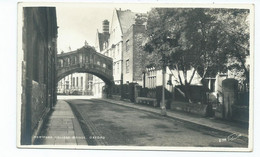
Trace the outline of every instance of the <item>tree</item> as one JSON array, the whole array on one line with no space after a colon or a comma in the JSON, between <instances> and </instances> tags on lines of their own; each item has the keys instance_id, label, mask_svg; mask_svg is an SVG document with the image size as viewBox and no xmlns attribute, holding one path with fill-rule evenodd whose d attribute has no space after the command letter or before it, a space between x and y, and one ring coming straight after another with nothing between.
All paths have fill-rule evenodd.
<instances>
[{"instance_id":1,"label":"tree","mask_svg":"<svg viewBox=\"0 0 260 157\"><path fill-rule=\"evenodd\" d=\"M213 14L218 22L222 24L222 28L221 29L225 35L222 36L222 41L226 41L222 43L222 51L227 54L225 55L228 59L227 67L233 74L238 75L238 79L240 83L249 84L249 64L247 63L247 59L249 59L250 52L249 49L250 45L249 41L250 37L249 24L249 10L247 9L232 9L226 10L221 9L214 11L217 13Z\"/></svg>"},{"instance_id":2,"label":"tree","mask_svg":"<svg viewBox=\"0 0 260 157\"><path fill-rule=\"evenodd\" d=\"M154 8L149 12L147 24L147 32L148 40L143 50L153 53L158 54L161 56L166 56L167 60L166 61L171 70L177 70L178 74L178 81L182 87L185 97L190 101L190 85L196 72L198 72L203 80L205 77L214 76L219 72L224 72L231 66L227 64L231 58L235 58L243 64L248 52L244 50L247 49L248 36L246 28L248 28L244 21L249 13L243 10L225 9L203 9L197 8L193 9L171 8ZM192 75L188 78L187 74L188 70L192 70ZM161 67L163 63L157 63L157 66ZM240 22L242 22L239 27L235 25ZM242 35L244 39L240 39ZM180 71L182 71L182 78ZM237 53L238 50L241 53Z\"/></svg>"}]
</instances>

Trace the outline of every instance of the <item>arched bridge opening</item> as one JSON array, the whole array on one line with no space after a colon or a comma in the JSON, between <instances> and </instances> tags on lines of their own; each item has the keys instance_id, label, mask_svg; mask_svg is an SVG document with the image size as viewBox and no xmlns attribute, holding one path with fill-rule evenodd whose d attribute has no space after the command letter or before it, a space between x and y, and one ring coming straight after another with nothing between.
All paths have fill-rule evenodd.
<instances>
[{"instance_id":1,"label":"arched bridge opening","mask_svg":"<svg viewBox=\"0 0 260 157\"><path fill-rule=\"evenodd\" d=\"M112 69L113 62L112 58L106 56L96 52L94 48L89 46L85 46L81 48L67 53L58 54L57 57L57 82L59 81L66 76L75 73L89 73L94 75L100 78L101 79L109 86L113 84L113 67Z\"/></svg>"}]
</instances>

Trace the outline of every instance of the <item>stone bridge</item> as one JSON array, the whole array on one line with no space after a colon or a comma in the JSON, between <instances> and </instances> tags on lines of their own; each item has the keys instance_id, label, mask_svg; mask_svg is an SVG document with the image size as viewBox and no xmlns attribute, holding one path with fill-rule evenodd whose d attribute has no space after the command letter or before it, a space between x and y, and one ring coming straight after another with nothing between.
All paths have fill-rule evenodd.
<instances>
[{"instance_id":1,"label":"stone bridge","mask_svg":"<svg viewBox=\"0 0 260 157\"><path fill-rule=\"evenodd\" d=\"M113 84L113 69L112 67L113 63L112 58L106 56L96 52L94 48L89 46L85 46L81 48L67 53L58 54L57 57L57 81L59 81L63 78L68 75L76 72L83 73L89 73L94 75L98 77L104 81L107 85L109 85Z\"/></svg>"}]
</instances>

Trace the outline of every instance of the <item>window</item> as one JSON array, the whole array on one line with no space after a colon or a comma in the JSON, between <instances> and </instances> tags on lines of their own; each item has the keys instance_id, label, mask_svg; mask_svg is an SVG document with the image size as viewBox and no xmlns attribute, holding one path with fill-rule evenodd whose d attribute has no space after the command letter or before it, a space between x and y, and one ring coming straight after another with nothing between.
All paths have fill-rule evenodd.
<instances>
[{"instance_id":1,"label":"window","mask_svg":"<svg viewBox=\"0 0 260 157\"><path fill-rule=\"evenodd\" d=\"M93 63L93 56L91 55L89 56L90 60L90 63Z\"/></svg>"},{"instance_id":2,"label":"window","mask_svg":"<svg viewBox=\"0 0 260 157\"><path fill-rule=\"evenodd\" d=\"M215 90L215 85L216 79L214 78L206 78L205 81L208 88L209 92L214 92Z\"/></svg>"},{"instance_id":3,"label":"window","mask_svg":"<svg viewBox=\"0 0 260 157\"><path fill-rule=\"evenodd\" d=\"M73 64L75 64L75 57L72 57L71 62Z\"/></svg>"},{"instance_id":4,"label":"window","mask_svg":"<svg viewBox=\"0 0 260 157\"><path fill-rule=\"evenodd\" d=\"M126 43L126 51L128 51L130 46L129 45L129 40L127 40Z\"/></svg>"},{"instance_id":5,"label":"window","mask_svg":"<svg viewBox=\"0 0 260 157\"><path fill-rule=\"evenodd\" d=\"M116 63L114 63L113 66L113 74L115 74L115 69Z\"/></svg>"},{"instance_id":6,"label":"window","mask_svg":"<svg viewBox=\"0 0 260 157\"><path fill-rule=\"evenodd\" d=\"M156 88L156 72L154 67L152 68L148 68L147 71L148 71L147 76L147 87L150 88Z\"/></svg>"},{"instance_id":7,"label":"window","mask_svg":"<svg viewBox=\"0 0 260 157\"><path fill-rule=\"evenodd\" d=\"M120 44L118 44L117 49L117 54L119 57L120 53L119 52L120 48Z\"/></svg>"},{"instance_id":8,"label":"window","mask_svg":"<svg viewBox=\"0 0 260 157\"><path fill-rule=\"evenodd\" d=\"M78 77L76 77L76 85L78 88Z\"/></svg>"},{"instance_id":9,"label":"window","mask_svg":"<svg viewBox=\"0 0 260 157\"><path fill-rule=\"evenodd\" d=\"M73 77L72 86L75 87L75 77Z\"/></svg>"},{"instance_id":10,"label":"window","mask_svg":"<svg viewBox=\"0 0 260 157\"><path fill-rule=\"evenodd\" d=\"M117 64L117 74L119 74L119 61Z\"/></svg>"},{"instance_id":11,"label":"window","mask_svg":"<svg viewBox=\"0 0 260 157\"><path fill-rule=\"evenodd\" d=\"M68 64L69 66L70 64L70 58L67 58Z\"/></svg>"},{"instance_id":12,"label":"window","mask_svg":"<svg viewBox=\"0 0 260 157\"><path fill-rule=\"evenodd\" d=\"M81 77L81 86L83 89L83 77Z\"/></svg>"},{"instance_id":13,"label":"window","mask_svg":"<svg viewBox=\"0 0 260 157\"><path fill-rule=\"evenodd\" d=\"M126 60L126 73L129 73L129 60L130 59Z\"/></svg>"},{"instance_id":14,"label":"window","mask_svg":"<svg viewBox=\"0 0 260 157\"><path fill-rule=\"evenodd\" d=\"M60 67L63 67L63 60L61 58L60 63Z\"/></svg>"},{"instance_id":15,"label":"window","mask_svg":"<svg viewBox=\"0 0 260 157\"><path fill-rule=\"evenodd\" d=\"M114 59L115 57L115 49L114 47L112 51L113 57Z\"/></svg>"},{"instance_id":16,"label":"window","mask_svg":"<svg viewBox=\"0 0 260 157\"><path fill-rule=\"evenodd\" d=\"M66 89L69 89L69 81L66 81Z\"/></svg>"}]
</instances>

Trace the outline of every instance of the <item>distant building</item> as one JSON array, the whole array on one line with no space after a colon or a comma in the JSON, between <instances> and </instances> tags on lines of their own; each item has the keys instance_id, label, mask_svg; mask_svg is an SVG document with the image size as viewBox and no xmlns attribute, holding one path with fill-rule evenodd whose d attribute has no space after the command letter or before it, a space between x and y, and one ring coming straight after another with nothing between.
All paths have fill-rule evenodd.
<instances>
[{"instance_id":1,"label":"distant building","mask_svg":"<svg viewBox=\"0 0 260 157\"><path fill-rule=\"evenodd\" d=\"M65 77L58 82L57 91L58 94L73 95L93 95L93 76L92 74L84 73L73 73L75 74L71 74Z\"/></svg>"},{"instance_id":2,"label":"distant building","mask_svg":"<svg viewBox=\"0 0 260 157\"><path fill-rule=\"evenodd\" d=\"M96 51L102 54L107 55L108 42L109 38L109 22L108 20L104 20L102 23L102 33L97 30L95 46ZM95 76L93 76L93 94L98 97L101 97L102 95L102 89L105 84L99 77Z\"/></svg>"},{"instance_id":3,"label":"distant building","mask_svg":"<svg viewBox=\"0 0 260 157\"><path fill-rule=\"evenodd\" d=\"M108 47L109 33L109 22L108 20L104 20L102 23L102 27L103 29L101 33L97 30L96 38L95 47L96 51L101 52L99 53L104 53L104 49L105 51Z\"/></svg>"}]
</instances>

